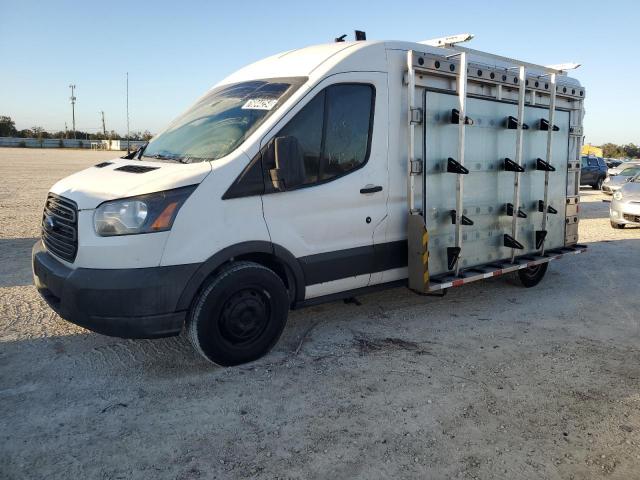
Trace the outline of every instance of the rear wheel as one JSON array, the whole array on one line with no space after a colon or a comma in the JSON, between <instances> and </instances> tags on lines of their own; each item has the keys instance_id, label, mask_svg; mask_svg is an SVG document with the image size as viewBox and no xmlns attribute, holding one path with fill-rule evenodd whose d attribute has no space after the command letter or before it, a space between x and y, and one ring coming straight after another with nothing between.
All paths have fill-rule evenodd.
<instances>
[{"instance_id":1,"label":"rear wheel","mask_svg":"<svg viewBox=\"0 0 640 480\"><path fill-rule=\"evenodd\" d=\"M279 276L271 270L257 263L244 261L231 264L209 280L205 284L193 303L186 322L186 331L191 343L198 352L208 360L222 366L232 366L256 360L270 351L280 337L287 320L289 305L289 297L285 286Z\"/></svg>"},{"instance_id":2,"label":"rear wheel","mask_svg":"<svg viewBox=\"0 0 640 480\"><path fill-rule=\"evenodd\" d=\"M611 222L611 226L616 229L623 229L625 228L625 224L619 224L612 221Z\"/></svg>"},{"instance_id":3,"label":"rear wheel","mask_svg":"<svg viewBox=\"0 0 640 480\"><path fill-rule=\"evenodd\" d=\"M532 287L538 284L542 279L546 273L548 266L548 262L537 265L521 269L517 271L517 277L520 284L525 287L528 288Z\"/></svg>"}]
</instances>

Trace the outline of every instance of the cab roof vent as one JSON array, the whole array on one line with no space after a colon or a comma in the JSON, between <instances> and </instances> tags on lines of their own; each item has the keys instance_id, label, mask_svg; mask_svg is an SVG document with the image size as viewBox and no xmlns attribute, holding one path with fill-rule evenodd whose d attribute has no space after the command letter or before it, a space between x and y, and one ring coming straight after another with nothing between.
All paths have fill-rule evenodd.
<instances>
[{"instance_id":1,"label":"cab roof vent","mask_svg":"<svg viewBox=\"0 0 640 480\"><path fill-rule=\"evenodd\" d=\"M154 167L135 165L124 165L126 166L119 167L113 170L118 171L119 171L131 173L135 173L139 174L148 172L159 168L161 167Z\"/></svg>"},{"instance_id":2,"label":"cab roof vent","mask_svg":"<svg viewBox=\"0 0 640 480\"><path fill-rule=\"evenodd\" d=\"M105 167L113 164L113 162L101 162L103 163L96 164L95 167L98 168L103 168Z\"/></svg>"}]
</instances>

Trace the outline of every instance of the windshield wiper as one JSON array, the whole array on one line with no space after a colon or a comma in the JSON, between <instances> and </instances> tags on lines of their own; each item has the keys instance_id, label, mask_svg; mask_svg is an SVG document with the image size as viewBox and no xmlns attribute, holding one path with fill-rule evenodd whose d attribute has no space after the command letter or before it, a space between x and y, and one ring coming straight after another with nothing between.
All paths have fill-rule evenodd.
<instances>
[{"instance_id":1,"label":"windshield wiper","mask_svg":"<svg viewBox=\"0 0 640 480\"><path fill-rule=\"evenodd\" d=\"M143 155L143 157L147 158L151 158L161 160L171 161L182 162L183 158L177 155L173 154L169 154L155 153L157 154L149 155Z\"/></svg>"}]
</instances>

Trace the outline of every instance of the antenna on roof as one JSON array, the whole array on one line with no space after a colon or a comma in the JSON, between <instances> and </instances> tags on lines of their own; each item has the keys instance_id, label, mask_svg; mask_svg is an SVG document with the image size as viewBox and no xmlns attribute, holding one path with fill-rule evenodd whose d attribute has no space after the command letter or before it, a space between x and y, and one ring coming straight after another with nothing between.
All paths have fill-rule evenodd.
<instances>
[{"instance_id":1,"label":"antenna on roof","mask_svg":"<svg viewBox=\"0 0 640 480\"><path fill-rule=\"evenodd\" d=\"M358 30L355 30L355 40L358 41L365 41L366 39L366 32Z\"/></svg>"},{"instance_id":2,"label":"antenna on roof","mask_svg":"<svg viewBox=\"0 0 640 480\"><path fill-rule=\"evenodd\" d=\"M337 43L344 42L347 36L348 35L344 34L340 36L335 38L335 42Z\"/></svg>"},{"instance_id":3,"label":"antenna on roof","mask_svg":"<svg viewBox=\"0 0 640 480\"><path fill-rule=\"evenodd\" d=\"M436 38L419 42L419 43L435 47L444 47L466 42L474 38L474 35L469 33L463 33L459 34Z\"/></svg>"}]
</instances>

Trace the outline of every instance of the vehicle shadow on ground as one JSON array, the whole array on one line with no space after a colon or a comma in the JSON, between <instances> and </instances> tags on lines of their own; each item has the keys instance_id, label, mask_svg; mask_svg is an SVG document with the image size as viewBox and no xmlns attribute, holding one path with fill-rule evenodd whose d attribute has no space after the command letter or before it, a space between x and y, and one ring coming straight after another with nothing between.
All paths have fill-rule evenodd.
<instances>
[{"instance_id":1,"label":"vehicle shadow on ground","mask_svg":"<svg viewBox=\"0 0 640 480\"><path fill-rule=\"evenodd\" d=\"M35 236L28 238L18 238L0 239L0 287L8 287L32 285L31 264L31 250L33 246L38 240Z\"/></svg>"},{"instance_id":2,"label":"vehicle shadow on ground","mask_svg":"<svg viewBox=\"0 0 640 480\"><path fill-rule=\"evenodd\" d=\"M563 289L560 284L573 282L571 257L552 264L550 273L555 279L546 278L536 289L523 289L499 277L473 283L453 290L444 298L426 298L401 287L359 296L355 301L336 301L291 312L283 335L273 351L263 358L249 364L236 367L237 371L258 368L278 368L289 363L311 359L345 355L358 355L362 338L367 338L381 324L394 322L392 312L409 312L417 309L426 314L429 309L437 317L448 316L457 303L481 297L496 305L503 305L505 297L533 295L543 289L550 295ZM177 375L207 375L228 370L210 363L198 355L184 335L154 340L131 340L109 337L69 326L78 333L3 342L1 357L5 366L20 360L32 364L34 371L51 366L54 371L61 372L79 369L75 378L99 374L105 377L136 374L151 379L173 378ZM618 261L640 247L640 238L588 243L589 249L585 255L600 255L602 247L615 241L618 246L611 261ZM45 322L66 322L53 313ZM394 327L401 331L403 326L399 319ZM612 280L607 277L602 279L605 284ZM50 330L58 330L53 324ZM556 286L549 290L555 281Z\"/></svg>"}]
</instances>

